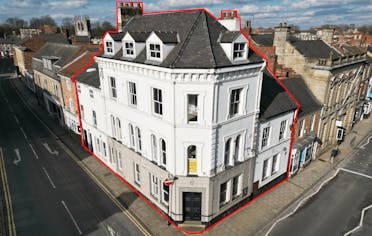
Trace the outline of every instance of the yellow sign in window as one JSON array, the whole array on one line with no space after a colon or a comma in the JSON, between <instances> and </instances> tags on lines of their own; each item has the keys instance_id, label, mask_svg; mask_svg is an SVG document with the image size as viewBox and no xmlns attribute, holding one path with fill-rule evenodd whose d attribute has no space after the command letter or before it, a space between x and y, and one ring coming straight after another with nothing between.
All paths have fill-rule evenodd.
<instances>
[{"instance_id":1,"label":"yellow sign in window","mask_svg":"<svg viewBox=\"0 0 372 236\"><path fill-rule=\"evenodd\" d=\"M188 173L191 174L197 174L197 160L195 159L188 159Z\"/></svg>"}]
</instances>

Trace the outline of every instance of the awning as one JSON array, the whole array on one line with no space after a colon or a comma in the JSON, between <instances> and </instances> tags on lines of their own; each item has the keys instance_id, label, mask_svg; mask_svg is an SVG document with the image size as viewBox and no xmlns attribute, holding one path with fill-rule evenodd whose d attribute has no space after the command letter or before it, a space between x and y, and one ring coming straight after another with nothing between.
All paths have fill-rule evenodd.
<instances>
[{"instance_id":1,"label":"awning","mask_svg":"<svg viewBox=\"0 0 372 236\"><path fill-rule=\"evenodd\" d=\"M299 139L298 140L293 146L293 148L301 150L304 147L308 146L308 145L313 143L317 139L316 135L314 131L309 132L311 133L306 134L306 136Z\"/></svg>"}]
</instances>

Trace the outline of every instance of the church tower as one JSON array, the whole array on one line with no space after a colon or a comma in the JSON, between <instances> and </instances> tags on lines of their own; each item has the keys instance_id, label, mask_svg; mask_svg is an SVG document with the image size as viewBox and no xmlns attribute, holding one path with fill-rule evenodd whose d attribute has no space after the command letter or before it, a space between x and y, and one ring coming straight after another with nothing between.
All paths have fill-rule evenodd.
<instances>
[{"instance_id":1,"label":"church tower","mask_svg":"<svg viewBox=\"0 0 372 236\"><path fill-rule=\"evenodd\" d=\"M91 35L90 32L91 28L90 24L90 20L88 16L75 16L74 18L75 36L82 36L89 37L89 39Z\"/></svg>"}]
</instances>

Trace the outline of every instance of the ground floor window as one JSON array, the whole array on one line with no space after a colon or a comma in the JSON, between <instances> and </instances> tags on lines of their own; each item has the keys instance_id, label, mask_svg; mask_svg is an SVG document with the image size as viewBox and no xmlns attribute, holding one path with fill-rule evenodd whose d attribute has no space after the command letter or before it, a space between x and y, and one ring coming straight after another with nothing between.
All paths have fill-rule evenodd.
<instances>
[{"instance_id":1,"label":"ground floor window","mask_svg":"<svg viewBox=\"0 0 372 236\"><path fill-rule=\"evenodd\" d=\"M227 201L227 182L226 182L220 185L220 206L224 205Z\"/></svg>"},{"instance_id":2,"label":"ground floor window","mask_svg":"<svg viewBox=\"0 0 372 236\"><path fill-rule=\"evenodd\" d=\"M169 200L169 186L163 183L163 202L167 204L168 204Z\"/></svg>"},{"instance_id":3,"label":"ground floor window","mask_svg":"<svg viewBox=\"0 0 372 236\"><path fill-rule=\"evenodd\" d=\"M140 167L139 164L135 164L135 182L140 185L141 181Z\"/></svg>"},{"instance_id":4,"label":"ground floor window","mask_svg":"<svg viewBox=\"0 0 372 236\"><path fill-rule=\"evenodd\" d=\"M154 197L158 197L159 193L159 189L158 178L154 175L151 174L150 177L151 175L151 193Z\"/></svg>"}]
</instances>

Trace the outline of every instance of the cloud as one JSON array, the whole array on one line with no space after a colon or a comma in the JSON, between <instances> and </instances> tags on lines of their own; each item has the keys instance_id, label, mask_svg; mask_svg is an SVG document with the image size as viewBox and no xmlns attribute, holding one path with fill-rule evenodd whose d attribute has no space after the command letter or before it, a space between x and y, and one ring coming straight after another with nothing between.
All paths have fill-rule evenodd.
<instances>
[{"instance_id":1,"label":"cloud","mask_svg":"<svg viewBox=\"0 0 372 236\"><path fill-rule=\"evenodd\" d=\"M60 9L58 10L67 10L79 8L87 5L88 4L88 0L67 0L69 1L64 1L62 2L58 1L50 2L46 4L46 7L49 7L54 10Z\"/></svg>"},{"instance_id":2,"label":"cloud","mask_svg":"<svg viewBox=\"0 0 372 236\"><path fill-rule=\"evenodd\" d=\"M73 17L73 15L71 14L64 14L58 13L60 14L52 14L50 15L53 19L57 20L69 17Z\"/></svg>"},{"instance_id":3,"label":"cloud","mask_svg":"<svg viewBox=\"0 0 372 236\"><path fill-rule=\"evenodd\" d=\"M145 4L145 7L146 11L157 11L173 9L191 8L196 7L201 7L217 5L223 4L225 2L222 0L191 0L187 1L183 0L162 0L164 1L160 1L153 3Z\"/></svg>"}]
</instances>

